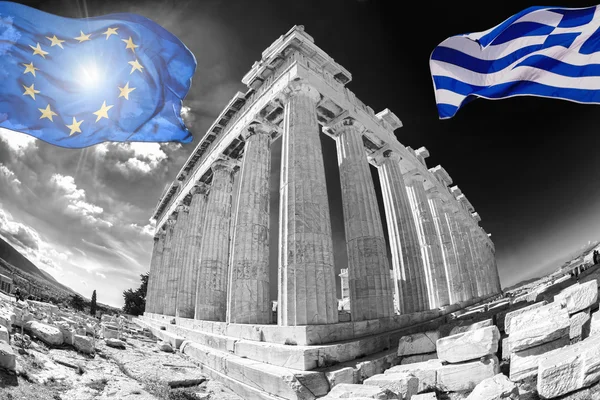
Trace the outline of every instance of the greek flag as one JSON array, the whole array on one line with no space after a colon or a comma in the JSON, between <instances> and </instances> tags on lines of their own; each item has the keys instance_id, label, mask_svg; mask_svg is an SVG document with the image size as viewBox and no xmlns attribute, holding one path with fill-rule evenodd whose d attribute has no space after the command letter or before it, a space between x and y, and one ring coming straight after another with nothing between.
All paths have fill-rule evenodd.
<instances>
[{"instance_id":1,"label":"greek flag","mask_svg":"<svg viewBox=\"0 0 600 400\"><path fill-rule=\"evenodd\" d=\"M474 98L499 99L517 96L535 96L562 99L580 103L600 104L600 6L582 8L531 7L512 16L502 23L486 31L453 36L445 40L432 51L430 65L439 117L445 119L453 117L461 106Z\"/></svg>"}]
</instances>

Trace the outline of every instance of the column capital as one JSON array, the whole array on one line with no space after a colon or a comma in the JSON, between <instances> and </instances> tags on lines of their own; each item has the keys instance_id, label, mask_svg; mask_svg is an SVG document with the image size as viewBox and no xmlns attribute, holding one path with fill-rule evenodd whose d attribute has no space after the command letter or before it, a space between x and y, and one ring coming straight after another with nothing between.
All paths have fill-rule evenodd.
<instances>
[{"instance_id":1,"label":"column capital","mask_svg":"<svg viewBox=\"0 0 600 400\"><path fill-rule=\"evenodd\" d=\"M273 132L277 132L277 128L268 124L264 122L255 122L250 124L247 128L243 130L242 135L245 141L246 141L252 136L256 134L267 135L271 136Z\"/></svg>"},{"instance_id":2,"label":"column capital","mask_svg":"<svg viewBox=\"0 0 600 400\"><path fill-rule=\"evenodd\" d=\"M191 190L190 192L192 195L201 194L203 194L202 195L207 193L209 189L209 185L203 182L197 182Z\"/></svg>"},{"instance_id":3,"label":"column capital","mask_svg":"<svg viewBox=\"0 0 600 400\"><path fill-rule=\"evenodd\" d=\"M184 212L189 212L189 206L188 206L184 204L179 204L176 208L177 213Z\"/></svg>"},{"instance_id":4,"label":"column capital","mask_svg":"<svg viewBox=\"0 0 600 400\"><path fill-rule=\"evenodd\" d=\"M166 235L166 233L164 229L159 229L155 234L153 238L155 241L164 239Z\"/></svg>"},{"instance_id":5,"label":"column capital","mask_svg":"<svg viewBox=\"0 0 600 400\"><path fill-rule=\"evenodd\" d=\"M171 214L165 223L167 229L169 228L173 228L176 223L177 219L177 214L176 212L172 214Z\"/></svg>"},{"instance_id":6,"label":"column capital","mask_svg":"<svg viewBox=\"0 0 600 400\"><path fill-rule=\"evenodd\" d=\"M453 183L452 179L448 173L441 165L438 165L434 167L429 169L429 170L443 185L447 187Z\"/></svg>"},{"instance_id":7,"label":"column capital","mask_svg":"<svg viewBox=\"0 0 600 400\"><path fill-rule=\"evenodd\" d=\"M471 214L474 220L475 220L480 223L481 219L480 215L476 212L472 212Z\"/></svg>"},{"instance_id":8,"label":"column capital","mask_svg":"<svg viewBox=\"0 0 600 400\"><path fill-rule=\"evenodd\" d=\"M211 164L211 168L214 172L220 170L225 170L229 172L229 173L233 173L235 169L239 164L239 162L235 160L231 159L218 159Z\"/></svg>"},{"instance_id":9,"label":"column capital","mask_svg":"<svg viewBox=\"0 0 600 400\"><path fill-rule=\"evenodd\" d=\"M355 119L351 117L346 117L340 120L339 120L332 124L328 124L325 128L329 134L335 137L339 136L343 132L349 127L353 127L357 128L360 133L364 133L367 129L364 125Z\"/></svg>"},{"instance_id":10,"label":"column capital","mask_svg":"<svg viewBox=\"0 0 600 400\"><path fill-rule=\"evenodd\" d=\"M397 151L391 150L387 144L381 148L369 155L369 159L373 161L375 165L379 167L383 165L384 163L389 162L396 162L398 165L403 158Z\"/></svg>"},{"instance_id":11,"label":"column capital","mask_svg":"<svg viewBox=\"0 0 600 400\"><path fill-rule=\"evenodd\" d=\"M416 170L411 170L413 171L410 171L404 175L405 182L407 185L411 185L413 183L418 181L423 183L426 179L420 172Z\"/></svg>"},{"instance_id":12,"label":"column capital","mask_svg":"<svg viewBox=\"0 0 600 400\"><path fill-rule=\"evenodd\" d=\"M290 98L297 96L303 96L307 97L312 100L316 104L321 99L321 95L316 88L304 82L300 81L292 81L281 93L282 99L284 103L288 102Z\"/></svg>"}]
</instances>

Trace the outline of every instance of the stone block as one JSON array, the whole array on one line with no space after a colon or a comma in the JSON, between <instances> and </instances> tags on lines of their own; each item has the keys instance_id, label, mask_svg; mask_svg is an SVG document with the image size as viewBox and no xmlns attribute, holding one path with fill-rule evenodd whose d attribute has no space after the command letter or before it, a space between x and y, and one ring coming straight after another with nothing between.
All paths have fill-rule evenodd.
<instances>
[{"instance_id":1,"label":"stone block","mask_svg":"<svg viewBox=\"0 0 600 400\"><path fill-rule=\"evenodd\" d=\"M433 360L438 358L436 352L432 352L434 353L429 353L413 355L409 356L402 357L400 364L410 364L424 362L424 361Z\"/></svg>"},{"instance_id":2,"label":"stone block","mask_svg":"<svg viewBox=\"0 0 600 400\"><path fill-rule=\"evenodd\" d=\"M520 351L515 352L510 355L510 377L511 381L516 382L536 375L539 361L551 355L552 351L569 345L570 341L566 335L565 337L534 347Z\"/></svg>"},{"instance_id":3,"label":"stone block","mask_svg":"<svg viewBox=\"0 0 600 400\"><path fill-rule=\"evenodd\" d=\"M473 360L496 353L498 349L498 344L500 337L499 329L495 326L489 326L438 339L436 344L438 359L452 363Z\"/></svg>"},{"instance_id":4,"label":"stone block","mask_svg":"<svg viewBox=\"0 0 600 400\"><path fill-rule=\"evenodd\" d=\"M510 334L510 326L511 322L514 318L519 316L530 311L546 305L547 304L546 300L541 302L537 303L512 311L508 312L504 318L504 330L506 334Z\"/></svg>"},{"instance_id":5,"label":"stone block","mask_svg":"<svg viewBox=\"0 0 600 400\"><path fill-rule=\"evenodd\" d=\"M339 384L351 384L358 383L354 381L355 377L355 372L354 368L350 367L343 367L326 371L325 374L327 380L331 388Z\"/></svg>"},{"instance_id":6,"label":"stone block","mask_svg":"<svg viewBox=\"0 0 600 400\"><path fill-rule=\"evenodd\" d=\"M376 386L380 388L389 390L397 395L401 399L409 399L418 392L419 381L418 378L411 374L404 372L398 372L400 373L382 374L376 375L364 380L363 385L367 385Z\"/></svg>"},{"instance_id":7,"label":"stone block","mask_svg":"<svg viewBox=\"0 0 600 400\"><path fill-rule=\"evenodd\" d=\"M436 386L439 390L453 392L474 390L475 386L485 379L492 377L499 373L499 364L496 356L489 356L477 361L469 362L458 364L451 364L445 365L437 369L437 381Z\"/></svg>"},{"instance_id":8,"label":"stone block","mask_svg":"<svg viewBox=\"0 0 600 400\"><path fill-rule=\"evenodd\" d=\"M63 335L58 327L50 325L35 321L29 321L24 325L24 329L28 330L32 335L38 338L47 344L54 346L58 346L64 343L64 339Z\"/></svg>"},{"instance_id":9,"label":"stone block","mask_svg":"<svg viewBox=\"0 0 600 400\"><path fill-rule=\"evenodd\" d=\"M389 369L384 372L385 375L389 374L406 373L413 375L417 378L419 383L418 390L419 393L436 387L437 379L437 370L443 366L442 362L438 360L428 360L430 361L396 366Z\"/></svg>"},{"instance_id":10,"label":"stone block","mask_svg":"<svg viewBox=\"0 0 600 400\"><path fill-rule=\"evenodd\" d=\"M590 336L600 334L600 311L597 310L597 311L591 314L590 329Z\"/></svg>"},{"instance_id":11,"label":"stone block","mask_svg":"<svg viewBox=\"0 0 600 400\"><path fill-rule=\"evenodd\" d=\"M10 343L10 335L8 330L5 326L1 325L0 326L0 341L4 341L6 343Z\"/></svg>"},{"instance_id":12,"label":"stone block","mask_svg":"<svg viewBox=\"0 0 600 400\"><path fill-rule=\"evenodd\" d=\"M449 335L455 335L457 334L475 330L493 325L492 319L487 319L474 323L460 324L454 327L450 330Z\"/></svg>"},{"instance_id":13,"label":"stone block","mask_svg":"<svg viewBox=\"0 0 600 400\"><path fill-rule=\"evenodd\" d=\"M512 353L518 351L533 347L567 336L570 329L570 322L569 315L566 309L554 304L548 304L514 318L511 322L511 333L508 337Z\"/></svg>"},{"instance_id":14,"label":"stone block","mask_svg":"<svg viewBox=\"0 0 600 400\"><path fill-rule=\"evenodd\" d=\"M92 354L94 351L93 338L89 337L85 335L77 335L77 334L73 336L73 345L77 351L87 354Z\"/></svg>"},{"instance_id":15,"label":"stone block","mask_svg":"<svg viewBox=\"0 0 600 400\"><path fill-rule=\"evenodd\" d=\"M5 326L9 331L12 329L12 325L15 323L16 319L16 315L14 312L4 311L5 312L0 312L0 325Z\"/></svg>"},{"instance_id":16,"label":"stone block","mask_svg":"<svg viewBox=\"0 0 600 400\"><path fill-rule=\"evenodd\" d=\"M506 337L502 339L501 344L502 350L501 359L504 360L509 360L511 355L510 344L508 337Z\"/></svg>"},{"instance_id":17,"label":"stone block","mask_svg":"<svg viewBox=\"0 0 600 400\"><path fill-rule=\"evenodd\" d=\"M576 284L568 287L556 295L554 297L554 302L566 304L567 311L571 314L576 313L590 307L596 303L598 299L598 284L597 280L592 280L581 284Z\"/></svg>"},{"instance_id":18,"label":"stone block","mask_svg":"<svg viewBox=\"0 0 600 400\"><path fill-rule=\"evenodd\" d=\"M436 342L439 338L439 331L427 331L429 332L418 333L404 336L400 338L398 348L398 356L403 356L435 352L436 350Z\"/></svg>"},{"instance_id":19,"label":"stone block","mask_svg":"<svg viewBox=\"0 0 600 400\"><path fill-rule=\"evenodd\" d=\"M437 400L438 398L435 392L429 392L431 393L427 393L419 394L412 396L411 400Z\"/></svg>"},{"instance_id":20,"label":"stone block","mask_svg":"<svg viewBox=\"0 0 600 400\"><path fill-rule=\"evenodd\" d=\"M393 399L397 399L397 395L386 389L382 389L376 386L357 384L339 384L332 389L322 400L337 399L342 399L363 398L383 400Z\"/></svg>"},{"instance_id":21,"label":"stone block","mask_svg":"<svg viewBox=\"0 0 600 400\"><path fill-rule=\"evenodd\" d=\"M16 369L16 356L12 348L8 343L0 342L0 367L13 371L17 370Z\"/></svg>"},{"instance_id":22,"label":"stone block","mask_svg":"<svg viewBox=\"0 0 600 400\"><path fill-rule=\"evenodd\" d=\"M485 379L479 383L466 399L467 400L494 400L517 399L519 398L519 391L516 385L512 382L503 374L497 374L492 377Z\"/></svg>"},{"instance_id":23,"label":"stone block","mask_svg":"<svg viewBox=\"0 0 600 400\"><path fill-rule=\"evenodd\" d=\"M569 336L571 340L575 339L580 340L584 339L588 337L590 333L590 324L591 320L589 308L571 315L570 320L570 327Z\"/></svg>"}]
</instances>

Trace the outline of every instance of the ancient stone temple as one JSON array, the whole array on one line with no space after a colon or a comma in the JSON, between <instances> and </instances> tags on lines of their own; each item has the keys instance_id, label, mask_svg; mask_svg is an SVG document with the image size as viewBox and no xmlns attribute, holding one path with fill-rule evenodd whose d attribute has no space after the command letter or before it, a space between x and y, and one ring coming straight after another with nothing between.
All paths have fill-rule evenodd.
<instances>
[{"instance_id":1,"label":"ancient stone temple","mask_svg":"<svg viewBox=\"0 0 600 400\"><path fill-rule=\"evenodd\" d=\"M401 144L393 133L403 124L388 108L376 113L346 87L353 76L316 45L302 27L297 25L267 48L242 80L248 87L247 93L238 92L211 126L160 201L153 217L157 220L144 321L153 326L163 325L166 333L186 340L183 351L197 358L206 372L227 382L245 398L315 398L326 394L331 385L332 366L368 358L375 361L392 351L400 329L428 321L497 295L501 291L491 239L479 225L480 218L474 208L442 166L427 167L428 150L422 147L414 150ZM328 190L320 135L336 142L348 262L341 274L335 267ZM271 235L278 235L278 280L270 282L269 245ZM270 231L271 199L279 195L279 232ZM351 321L339 322L338 299L348 297ZM370 166L377 168L385 212L381 214ZM281 164L271 163L272 143L281 139ZM273 324L270 288L277 286L277 324ZM281 169L278 191L272 191L269 183L272 168Z\"/></svg>"}]
</instances>

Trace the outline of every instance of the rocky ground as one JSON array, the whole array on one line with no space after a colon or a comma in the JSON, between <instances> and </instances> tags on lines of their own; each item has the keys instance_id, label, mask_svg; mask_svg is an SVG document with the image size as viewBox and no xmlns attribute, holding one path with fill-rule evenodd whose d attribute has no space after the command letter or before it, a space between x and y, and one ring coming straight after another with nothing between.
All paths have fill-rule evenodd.
<instances>
[{"instance_id":1,"label":"rocky ground","mask_svg":"<svg viewBox=\"0 0 600 400\"><path fill-rule=\"evenodd\" d=\"M73 345L65 343L50 345L51 338L42 339L43 333L37 337L25 322L22 328L17 325L20 321L13 320L10 331L4 326L12 303L0 297L0 400L52 400L133 399L140 400L163 399L243 400L218 382L208 379L198 372L197 365L179 352L175 352L166 344L142 335L120 332L120 339L103 339L101 334L85 336L92 345L78 350ZM62 317L55 315L50 320L56 324L60 319L72 321L82 320L76 312L69 316L65 310L61 310ZM7 344L6 332L11 336ZM47 314L43 321L48 322Z\"/></svg>"}]
</instances>

